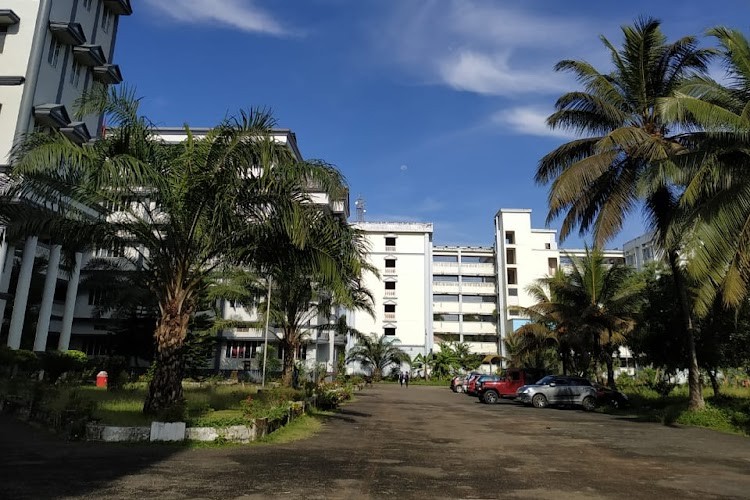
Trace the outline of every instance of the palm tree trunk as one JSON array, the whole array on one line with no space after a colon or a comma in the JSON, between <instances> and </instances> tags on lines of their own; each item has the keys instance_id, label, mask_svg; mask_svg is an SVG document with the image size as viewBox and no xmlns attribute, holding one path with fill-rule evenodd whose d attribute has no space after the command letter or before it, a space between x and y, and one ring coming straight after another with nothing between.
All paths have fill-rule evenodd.
<instances>
[{"instance_id":1,"label":"palm tree trunk","mask_svg":"<svg viewBox=\"0 0 750 500\"><path fill-rule=\"evenodd\" d=\"M284 352L283 354L282 377L282 383L286 386L292 386L293 382L293 378L295 355L296 346L291 337L291 332L285 331L284 339L282 343Z\"/></svg>"},{"instance_id":2,"label":"palm tree trunk","mask_svg":"<svg viewBox=\"0 0 750 500\"><path fill-rule=\"evenodd\" d=\"M688 354L689 409L693 410L705 408L705 402L703 398L700 379L700 373L697 356L694 327L687 291L687 287L678 263L679 257L676 251L670 250L668 254L669 263L673 274L675 287L678 297L682 319L685 330Z\"/></svg>"},{"instance_id":3,"label":"palm tree trunk","mask_svg":"<svg viewBox=\"0 0 750 500\"><path fill-rule=\"evenodd\" d=\"M182 381L183 377L183 354L182 350L186 336L190 314L189 308L182 307L182 300L172 298L171 302L162 307L162 314L156 327L155 336L157 347L154 372L143 408L143 413L152 415L175 406L183 401Z\"/></svg>"},{"instance_id":4,"label":"palm tree trunk","mask_svg":"<svg viewBox=\"0 0 750 500\"><path fill-rule=\"evenodd\" d=\"M614 374L614 364L611 351L609 353L605 352L603 353L604 359L606 365L607 373L607 386L616 391L616 384Z\"/></svg>"}]
</instances>

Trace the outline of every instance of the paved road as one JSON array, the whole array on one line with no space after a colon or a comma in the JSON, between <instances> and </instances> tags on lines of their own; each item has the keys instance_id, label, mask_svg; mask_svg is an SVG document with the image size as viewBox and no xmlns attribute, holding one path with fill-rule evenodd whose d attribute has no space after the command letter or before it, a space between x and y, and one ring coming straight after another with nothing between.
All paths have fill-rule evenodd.
<instances>
[{"instance_id":1,"label":"paved road","mask_svg":"<svg viewBox=\"0 0 750 500\"><path fill-rule=\"evenodd\" d=\"M0 421L0 498L270 498L424 498L629 499L750 498L750 439L693 428L674 428L574 410L532 409L510 403L488 406L442 388L386 385L366 389L316 436L300 442L283 445L202 449L189 449L158 445L106 445L91 443L68 443L4 417Z\"/></svg>"}]
</instances>

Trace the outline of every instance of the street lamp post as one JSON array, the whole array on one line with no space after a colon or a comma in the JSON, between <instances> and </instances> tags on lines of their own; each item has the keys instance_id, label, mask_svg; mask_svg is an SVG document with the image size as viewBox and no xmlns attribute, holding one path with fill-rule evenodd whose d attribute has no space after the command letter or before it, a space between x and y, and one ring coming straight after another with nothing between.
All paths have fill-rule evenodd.
<instances>
[{"instance_id":1,"label":"street lamp post","mask_svg":"<svg viewBox=\"0 0 750 500\"><path fill-rule=\"evenodd\" d=\"M265 323L264 338L263 360L262 379L262 387L265 387L266 376L267 356L268 341L269 327L269 322L271 307L271 297L272 279L269 275L268 281L267 306Z\"/></svg>"}]
</instances>

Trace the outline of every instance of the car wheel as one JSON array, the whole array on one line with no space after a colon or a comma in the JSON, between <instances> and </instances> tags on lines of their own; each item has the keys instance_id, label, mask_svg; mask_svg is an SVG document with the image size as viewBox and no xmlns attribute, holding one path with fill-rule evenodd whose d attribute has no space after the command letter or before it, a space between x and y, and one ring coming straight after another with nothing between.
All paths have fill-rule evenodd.
<instances>
[{"instance_id":1,"label":"car wheel","mask_svg":"<svg viewBox=\"0 0 750 500\"><path fill-rule=\"evenodd\" d=\"M594 398L590 396L588 396L583 399L582 404L583 407L585 411L593 411L596 407L596 402Z\"/></svg>"},{"instance_id":2,"label":"car wheel","mask_svg":"<svg viewBox=\"0 0 750 500\"><path fill-rule=\"evenodd\" d=\"M533 396L532 401L532 405L537 408L545 408L548 404L547 398L542 394L537 394Z\"/></svg>"},{"instance_id":3,"label":"car wheel","mask_svg":"<svg viewBox=\"0 0 750 500\"><path fill-rule=\"evenodd\" d=\"M463 393L464 391L464 389L462 385L458 385L457 387L456 385L455 392L458 393Z\"/></svg>"},{"instance_id":4,"label":"car wheel","mask_svg":"<svg viewBox=\"0 0 750 500\"><path fill-rule=\"evenodd\" d=\"M487 391L484 395L483 399L485 403L492 404L494 404L498 402L498 394L494 391Z\"/></svg>"}]
</instances>

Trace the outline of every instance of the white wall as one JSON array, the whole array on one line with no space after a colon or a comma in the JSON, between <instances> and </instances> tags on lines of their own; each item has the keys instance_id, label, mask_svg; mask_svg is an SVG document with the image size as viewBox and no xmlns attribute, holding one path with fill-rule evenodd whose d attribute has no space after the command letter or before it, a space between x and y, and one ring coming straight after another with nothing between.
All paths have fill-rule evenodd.
<instances>
[{"instance_id":1,"label":"white wall","mask_svg":"<svg viewBox=\"0 0 750 500\"><path fill-rule=\"evenodd\" d=\"M5 36L4 48L0 54L0 76L20 76L25 77L39 8L39 0L4 0L0 7L12 10L20 17L20 21L17 25L9 27L8 32ZM0 86L0 164L7 164L8 156L13 144L21 99L25 84L14 86Z\"/></svg>"}]
</instances>

